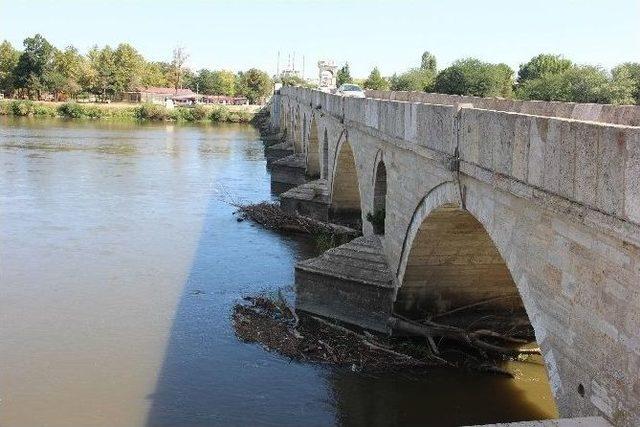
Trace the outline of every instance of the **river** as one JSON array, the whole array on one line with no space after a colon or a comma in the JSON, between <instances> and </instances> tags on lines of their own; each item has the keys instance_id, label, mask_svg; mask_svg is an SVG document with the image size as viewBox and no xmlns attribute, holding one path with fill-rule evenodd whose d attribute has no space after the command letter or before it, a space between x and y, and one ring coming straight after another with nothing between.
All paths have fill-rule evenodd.
<instances>
[{"instance_id":1,"label":"river","mask_svg":"<svg viewBox=\"0 0 640 427\"><path fill-rule=\"evenodd\" d=\"M0 117L0 427L113 426L118 427L155 426L447 426L554 417L556 411L542 363L511 363L516 379L439 370L420 378L396 374L370 375L294 362L236 338L230 320L231 308L242 296L292 285L294 261L312 256L314 248L304 239L275 234L248 222L236 222L231 203L272 200L262 141L250 125L201 126L28 119Z\"/></svg>"}]
</instances>

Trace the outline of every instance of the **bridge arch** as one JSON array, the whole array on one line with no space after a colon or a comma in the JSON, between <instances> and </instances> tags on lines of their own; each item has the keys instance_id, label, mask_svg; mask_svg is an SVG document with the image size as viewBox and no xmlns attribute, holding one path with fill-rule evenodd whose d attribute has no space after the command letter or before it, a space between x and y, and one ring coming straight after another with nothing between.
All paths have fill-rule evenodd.
<instances>
[{"instance_id":1,"label":"bridge arch","mask_svg":"<svg viewBox=\"0 0 640 427\"><path fill-rule=\"evenodd\" d=\"M312 113L309 129L306 158L306 175L311 178L315 179L321 176L320 163L320 148L317 121L314 115Z\"/></svg>"},{"instance_id":2,"label":"bridge arch","mask_svg":"<svg viewBox=\"0 0 640 427\"><path fill-rule=\"evenodd\" d=\"M329 174L328 170L329 166L329 142L328 131L325 126L323 134L322 147L322 159L321 178L329 180Z\"/></svg>"},{"instance_id":3,"label":"bridge arch","mask_svg":"<svg viewBox=\"0 0 640 427\"><path fill-rule=\"evenodd\" d=\"M286 110L287 110L285 106L281 105L280 109L279 120L279 125L280 131L284 133L286 136L287 123Z\"/></svg>"},{"instance_id":4,"label":"bridge arch","mask_svg":"<svg viewBox=\"0 0 640 427\"><path fill-rule=\"evenodd\" d=\"M394 310L410 315L422 315L426 312L439 313L474 303L483 302L483 310L527 316L540 346L556 400L561 397L557 365L552 349L547 347L545 338L548 334L543 325L540 312L535 301L529 297L528 280L516 256L504 256L514 252L507 241L496 238L498 223L493 222L478 195L466 191L463 204L460 189L456 182L446 181L433 188L424 196L415 209L405 235L396 272L398 286Z\"/></svg>"},{"instance_id":5,"label":"bridge arch","mask_svg":"<svg viewBox=\"0 0 640 427\"><path fill-rule=\"evenodd\" d=\"M287 120L288 118L287 125L287 141L291 143L293 146L293 142L295 137L295 110L293 106L290 106L287 113Z\"/></svg>"},{"instance_id":6,"label":"bridge arch","mask_svg":"<svg viewBox=\"0 0 640 427\"><path fill-rule=\"evenodd\" d=\"M387 184L387 176L386 167L381 150L376 155L373 174L373 199L372 208L367 219L372 222L373 228L375 234L384 234L384 228L386 216Z\"/></svg>"},{"instance_id":7,"label":"bridge arch","mask_svg":"<svg viewBox=\"0 0 640 427\"><path fill-rule=\"evenodd\" d=\"M360 229L362 225L361 200L358 173L354 154L345 129L341 134L336 149L336 153L334 157L333 176L331 182L331 194L330 215L332 220Z\"/></svg>"},{"instance_id":8,"label":"bridge arch","mask_svg":"<svg viewBox=\"0 0 640 427\"><path fill-rule=\"evenodd\" d=\"M301 113L299 105L296 108L296 112L294 120L294 130L293 137L294 149L294 153L303 153L303 139L304 137Z\"/></svg>"}]
</instances>

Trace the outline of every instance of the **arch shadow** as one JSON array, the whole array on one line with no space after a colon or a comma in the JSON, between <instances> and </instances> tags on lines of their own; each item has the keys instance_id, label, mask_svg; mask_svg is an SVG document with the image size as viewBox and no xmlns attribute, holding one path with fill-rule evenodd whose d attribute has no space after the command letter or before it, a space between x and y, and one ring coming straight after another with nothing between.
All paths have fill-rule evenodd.
<instances>
[{"instance_id":1,"label":"arch shadow","mask_svg":"<svg viewBox=\"0 0 640 427\"><path fill-rule=\"evenodd\" d=\"M532 331L536 337L547 335L536 318L530 316L538 312L535 303L526 297L526 280L523 275L513 274L519 271L516 257L504 257L509 250L508 243L498 241L495 237L495 231L477 208L480 204L475 202L473 193L466 192L466 202L463 206L457 182L448 181L440 184L429 191L416 207L405 235L396 271L397 281L400 285L396 293L394 310L409 317L422 318L433 316L448 323L465 327L482 325L502 333L517 324ZM557 367L552 356L542 348L545 366L550 377L557 375ZM476 321L486 318L486 325Z\"/></svg>"},{"instance_id":2,"label":"arch shadow","mask_svg":"<svg viewBox=\"0 0 640 427\"><path fill-rule=\"evenodd\" d=\"M319 178L321 174L320 157L320 151L318 129L315 116L311 115L311 122L309 128L309 132L306 156L306 175L313 180Z\"/></svg>"},{"instance_id":3,"label":"arch shadow","mask_svg":"<svg viewBox=\"0 0 640 427\"><path fill-rule=\"evenodd\" d=\"M374 233L382 236L385 232L385 228L387 193L387 176L386 167L383 158L382 151L378 151L374 165L373 178L373 201L372 210L367 215L367 220L372 224Z\"/></svg>"},{"instance_id":4,"label":"arch shadow","mask_svg":"<svg viewBox=\"0 0 640 427\"><path fill-rule=\"evenodd\" d=\"M362 226L362 219L361 202L359 180L355 158L351 145L348 140L347 132L343 130L338 142L334 159L333 176L331 182L331 200L329 212L330 219L335 222L361 230Z\"/></svg>"}]
</instances>

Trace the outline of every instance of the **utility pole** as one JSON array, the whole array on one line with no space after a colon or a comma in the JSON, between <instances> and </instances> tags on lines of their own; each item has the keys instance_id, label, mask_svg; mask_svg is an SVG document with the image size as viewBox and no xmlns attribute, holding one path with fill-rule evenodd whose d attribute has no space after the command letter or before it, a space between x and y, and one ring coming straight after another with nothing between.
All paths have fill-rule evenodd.
<instances>
[{"instance_id":1,"label":"utility pole","mask_svg":"<svg viewBox=\"0 0 640 427\"><path fill-rule=\"evenodd\" d=\"M304 81L305 77L305 55L303 55L302 66L302 78Z\"/></svg>"}]
</instances>

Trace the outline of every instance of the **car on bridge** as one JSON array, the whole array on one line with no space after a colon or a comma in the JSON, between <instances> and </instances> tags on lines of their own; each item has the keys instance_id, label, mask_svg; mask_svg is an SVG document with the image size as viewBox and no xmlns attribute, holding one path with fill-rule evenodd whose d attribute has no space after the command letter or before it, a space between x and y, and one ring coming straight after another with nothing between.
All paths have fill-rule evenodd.
<instances>
[{"instance_id":1,"label":"car on bridge","mask_svg":"<svg viewBox=\"0 0 640 427\"><path fill-rule=\"evenodd\" d=\"M345 83L337 89L336 94L341 96L359 98L367 98L364 91L359 85L349 83Z\"/></svg>"}]
</instances>

